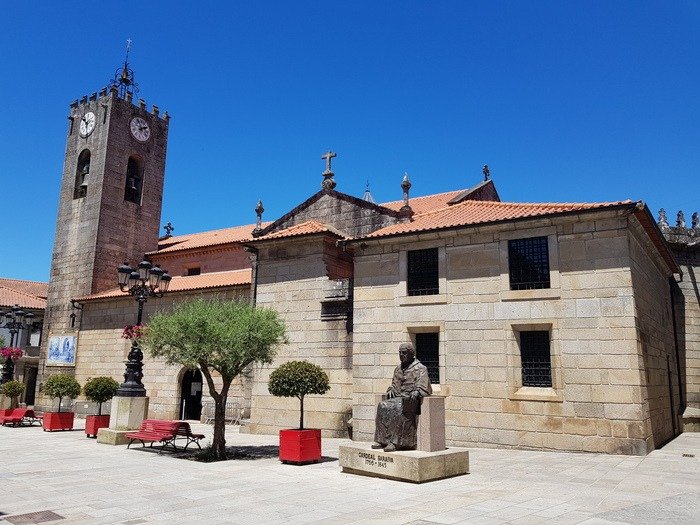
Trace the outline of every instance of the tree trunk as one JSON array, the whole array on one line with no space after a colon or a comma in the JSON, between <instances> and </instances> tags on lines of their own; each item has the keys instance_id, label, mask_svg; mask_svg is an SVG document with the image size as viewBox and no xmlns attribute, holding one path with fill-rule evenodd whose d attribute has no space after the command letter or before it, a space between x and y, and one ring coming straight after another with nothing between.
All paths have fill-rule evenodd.
<instances>
[{"instance_id":1,"label":"tree trunk","mask_svg":"<svg viewBox=\"0 0 700 525\"><path fill-rule=\"evenodd\" d=\"M101 407L102 403L100 401L98 404L98 416L101 416Z\"/></svg>"},{"instance_id":2,"label":"tree trunk","mask_svg":"<svg viewBox=\"0 0 700 525\"><path fill-rule=\"evenodd\" d=\"M302 394L300 397L300 422L299 429L302 430L304 429L303 423L304 409L304 397Z\"/></svg>"},{"instance_id":3,"label":"tree trunk","mask_svg":"<svg viewBox=\"0 0 700 525\"><path fill-rule=\"evenodd\" d=\"M60 413L61 411L62 397L59 397L58 412Z\"/></svg>"},{"instance_id":4,"label":"tree trunk","mask_svg":"<svg viewBox=\"0 0 700 525\"><path fill-rule=\"evenodd\" d=\"M219 395L215 400L214 423L214 431L212 445L212 454L216 460L226 460L225 420L225 410L226 396Z\"/></svg>"},{"instance_id":5,"label":"tree trunk","mask_svg":"<svg viewBox=\"0 0 700 525\"><path fill-rule=\"evenodd\" d=\"M208 366L204 362L200 362L200 368L207 382L209 388L209 392L215 403L214 416L214 431L211 449L213 458L216 461L227 459L226 452L225 429L225 407L230 386L236 374L229 377L222 375L222 387L220 393L216 391L215 385Z\"/></svg>"}]
</instances>

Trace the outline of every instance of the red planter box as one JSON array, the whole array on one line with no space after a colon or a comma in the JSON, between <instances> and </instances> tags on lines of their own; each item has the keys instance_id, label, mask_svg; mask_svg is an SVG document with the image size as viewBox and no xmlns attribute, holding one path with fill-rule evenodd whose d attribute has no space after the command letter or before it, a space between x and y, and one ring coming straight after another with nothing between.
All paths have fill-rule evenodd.
<instances>
[{"instance_id":1,"label":"red planter box","mask_svg":"<svg viewBox=\"0 0 700 525\"><path fill-rule=\"evenodd\" d=\"M13 411L13 409L0 409L0 416L9 416Z\"/></svg>"},{"instance_id":2,"label":"red planter box","mask_svg":"<svg viewBox=\"0 0 700 525\"><path fill-rule=\"evenodd\" d=\"M321 457L321 429L306 429L302 430L294 429L286 429L279 432L279 459L283 462L303 463L320 461Z\"/></svg>"},{"instance_id":3,"label":"red planter box","mask_svg":"<svg viewBox=\"0 0 700 525\"><path fill-rule=\"evenodd\" d=\"M68 430L72 430L74 421L74 412L48 412L43 415L42 421L43 431Z\"/></svg>"},{"instance_id":4,"label":"red planter box","mask_svg":"<svg viewBox=\"0 0 700 525\"><path fill-rule=\"evenodd\" d=\"M85 433L87 437L91 437L96 438L99 429L109 427L110 415L87 415L86 418L85 429Z\"/></svg>"}]
</instances>

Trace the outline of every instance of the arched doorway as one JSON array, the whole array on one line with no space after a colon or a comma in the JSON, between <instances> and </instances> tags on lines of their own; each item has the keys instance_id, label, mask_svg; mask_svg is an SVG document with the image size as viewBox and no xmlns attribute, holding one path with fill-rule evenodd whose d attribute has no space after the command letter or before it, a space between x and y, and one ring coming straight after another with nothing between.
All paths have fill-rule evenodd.
<instances>
[{"instance_id":1,"label":"arched doorway","mask_svg":"<svg viewBox=\"0 0 700 525\"><path fill-rule=\"evenodd\" d=\"M182 377L180 395L180 418L186 420L199 420L201 416L202 406L202 375L200 370L186 370Z\"/></svg>"}]
</instances>

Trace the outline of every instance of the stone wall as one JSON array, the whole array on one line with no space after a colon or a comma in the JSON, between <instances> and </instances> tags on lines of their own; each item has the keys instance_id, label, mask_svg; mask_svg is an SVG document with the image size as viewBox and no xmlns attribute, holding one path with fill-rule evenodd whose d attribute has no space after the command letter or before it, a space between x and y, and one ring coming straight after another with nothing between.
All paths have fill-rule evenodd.
<instances>
[{"instance_id":1,"label":"stone wall","mask_svg":"<svg viewBox=\"0 0 700 525\"><path fill-rule=\"evenodd\" d=\"M317 199L309 204L304 203L280 219L280 223L269 231L276 231L311 220L315 220L323 224L329 225L344 233L347 237L359 237L386 226L394 224L398 221L396 213L379 206L357 198L331 190L324 190L311 199Z\"/></svg>"},{"instance_id":2,"label":"stone wall","mask_svg":"<svg viewBox=\"0 0 700 525\"><path fill-rule=\"evenodd\" d=\"M302 240L294 239L283 242L265 243L259 247L257 305L276 309L285 321L289 342L281 347L273 364L255 370L252 391L251 419L248 430L253 433L274 433L283 428L298 428L299 416L299 400L295 398L277 398L269 394L267 387L270 372L283 363L292 360L306 360L318 365L330 376L331 390L323 396L308 396L305 400L305 427L322 429L326 436L347 436L346 424L350 416L352 392L352 333L348 332L346 319L321 320L321 307L331 283L327 272L343 273L339 269L347 266L346 257L336 249L332 241L319 236Z\"/></svg>"},{"instance_id":3,"label":"stone wall","mask_svg":"<svg viewBox=\"0 0 700 525\"><path fill-rule=\"evenodd\" d=\"M85 303L77 335L76 366L65 368L51 367L51 373L73 372L78 381L82 386L90 377L109 376L122 383L130 342L121 338L123 327L136 322L137 304L132 297ZM175 419L179 417L180 383L185 368L175 365L167 365L162 358L155 359L145 355L144 360L144 376L143 383L149 397L149 416L156 418ZM159 299L150 299L144 306L144 323L154 312L170 309L174 303L204 296L209 297L216 296L225 299L249 301L249 286L186 293L182 292L169 294ZM241 377L233 385L229 396L244 399L249 405L250 388ZM45 410L55 405L57 400L48 399L37 392L36 409ZM86 403L81 395L77 404L79 408ZM208 389L205 383L204 393L207 398Z\"/></svg>"},{"instance_id":4,"label":"stone wall","mask_svg":"<svg viewBox=\"0 0 700 525\"><path fill-rule=\"evenodd\" d=\"M644 364L639 355L627 217L624 212L610 211L469 229L447 234L370 242L356 249L353 351L353 418L355 439L372 440L374 424L374 395L385 391L397 362L397 346L422 331L440 332L440 383L435 390L446 397L446 430L448 443L457 446L494 446L641 454L648 452L648 433L644 423ZM549 239L551 289L510 291L508 281L507 240L544 235ZM552 388L522 387L518 332L533 329L551 331ZM440 259L440 293L434 296L406 297L405 250L438 247Z\"/></svg>"},{"instance_id":5,"label":"stone wall","mask_svg":"<svg viewBox=\"0 0 700 525\"><path fill-rule=\"evenodd\" d=\"M200 268L202 274L206 273L246 269L251 269L250 254L244 251L243 247L237 243L221 247L160 254L152 254L151 260L165 269L173 276L186 276L188 269Z\"/></svg>"},{"instance_id":6,"label":"stone wall","mask_svg":"<svg viewBox=\"0 0 700 525\"><path fill-rule=\"evenodd\" d=\"M684 431L700 431L700 227L698 213L693 213L690 226L686 225L682 212L678 213L675 226L670 226L663 208L659 215L659 226L669 244L682 273L674 288L675 319L677 344L679 356L678 361L682 382L682 411Z\"/></svg>"},{"instance_id":7,"label":"stone wall","mask_svg":"<svg viewBox=\"0 0 700 525\"><path fill-rule=\"evenodd\" d=\"M679 434L680 391L680 378L678 378L673 327L670 272L663 260L657 255L641 225L634 219L630 219L630 239L631 267L635 304L635 313L638 331L638 346L644 374L642 378L644 401L642 416L644 420L648 451L657 448Z\"/></svg>"}]
</instances>

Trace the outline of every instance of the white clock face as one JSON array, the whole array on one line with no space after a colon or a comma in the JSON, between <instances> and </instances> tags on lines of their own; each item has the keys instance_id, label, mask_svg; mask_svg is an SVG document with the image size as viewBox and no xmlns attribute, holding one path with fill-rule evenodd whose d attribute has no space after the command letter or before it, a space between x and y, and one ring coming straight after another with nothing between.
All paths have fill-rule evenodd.
<instances>
[{"instance_id":1,"label":"white clock face","mask_svg":"<svg viewBox=\"0 0 700 525\"><path fill-rule=\"evenodd\" d=\"M95 114L92 112L88 112L81 118L79 126L79 131L81 136L85 137L89 135L93 130L95 128L96 120Z\"/></svg>"},{"instance_id":2,"label":"white clock face","mask_svg":"<svg viewBox=\"0 0 700 525\"><path fill-rule=\"evenodd\" d=\"M141 142L145 142L149 140L150 136L150 129L147 123L143 118L139 117L133 117L130 123L130 128L131 132L135 139Z\"/></svg>"}]
</instances>

